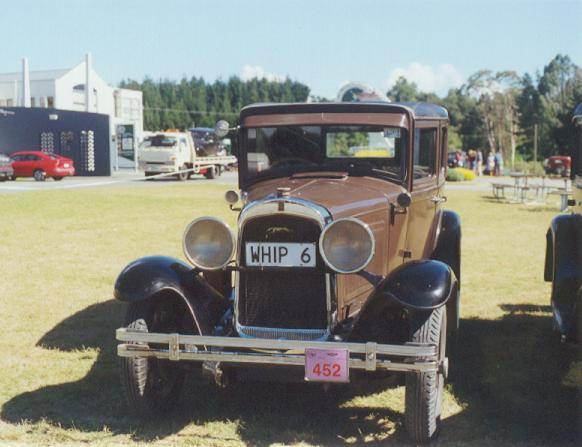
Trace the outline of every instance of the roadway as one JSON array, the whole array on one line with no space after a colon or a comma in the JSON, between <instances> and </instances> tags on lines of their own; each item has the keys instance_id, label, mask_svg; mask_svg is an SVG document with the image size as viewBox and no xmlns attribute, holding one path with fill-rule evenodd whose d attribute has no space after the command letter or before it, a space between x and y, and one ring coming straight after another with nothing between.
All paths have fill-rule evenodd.
<instances>
[{"instance_id":1,"label":"roadway","mask_svg":"<svg viewBox=\"0 0 582 447\"><path fill-rule=\"evenodd\" d=\"M7 193L19 193L35 191L49 191L71 189L110 187L139 186L155 187L185 184L221 184L236 187L238 180L238 176L236 172L224 172L219 178L212 180L208 180L204 176L196 175L190 179L182 182L172 177L168 178L159 178L146 181L143 173L119 172L107 177L67 177L60 181L56 181L49 179L43 182L38 182L31 178L21 178L15 181L10 181L0 182L0 194Z\"/></svg>"}]
</instances>

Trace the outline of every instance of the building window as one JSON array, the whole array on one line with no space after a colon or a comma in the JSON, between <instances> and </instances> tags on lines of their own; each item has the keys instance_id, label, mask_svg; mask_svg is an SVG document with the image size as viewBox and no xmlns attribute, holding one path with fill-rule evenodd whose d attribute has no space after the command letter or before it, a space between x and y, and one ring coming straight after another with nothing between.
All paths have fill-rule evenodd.
<instances>
[{"instance_id":1,"label":"building window","mask_svg":"<svg viewBox=\"0 0 582 447\"><path fill-rule=\"evenodd\" d=\"M30 99L30 103L31 107L35 107L35 97L31 97Z\"/></svg>"},{"instance_id":2,"label":"building window","mask_svg":"<svg viewBox=\"0 0 582 447\"><path fill-rule=\"evenodd\" d=\"M47 153L54 153L54 136L52 132L42 132L40 135L40 148L42 152Z\"/></svg>"},{"instance_id":3,"label":"building window","mask_svg":"<svg viewBox=\"0 0 582 447\"><path fill-rule=\"evenodd\" d=\"M80 138L81 154L83 161L83 166L87 172L95 172L95 158L94 131L89 130L87 131L81 131Z\"/></svg>"},{"instance_id":4,"label":"building window","mask_svg":"<svg viewBox=\"0 0 582 447\"><path fill-rule=\"evenodd\" d=\"M61 154L62 155L69 155L71 154L73 149L74 135L72 131L64 131L66 132L61 132L60 136Z\"/></svg>"},{"instance_id":5,"label":"building window","mask_svg":"<svg viewBox=\"0 0 582 447\"><path fill-rule=\"evenodd\" d=\"M54 106L54 97L50 96L48 97L47 98L47 104L48 108L53 108Z\"/></svg>"},{"instance_id":6,"label":"building window","mask_svg":"<svg viewBox=\"0 0 582 447\"><path fill-rule=\"evenodd\" d=\"M6 106L6 101L2 99L0 99L0 107Z\"/></svg>"},{"instance_id":7,"label":"building window","mask_svg":"<svg viewBox=\"0 0 582 447\"><path fill-rule=\"evenodd\" d=\"M6 106L8 107L12 107L13 105L13 100L11 99L7 99L6 102Z\"/></svg>"}]
</instances>

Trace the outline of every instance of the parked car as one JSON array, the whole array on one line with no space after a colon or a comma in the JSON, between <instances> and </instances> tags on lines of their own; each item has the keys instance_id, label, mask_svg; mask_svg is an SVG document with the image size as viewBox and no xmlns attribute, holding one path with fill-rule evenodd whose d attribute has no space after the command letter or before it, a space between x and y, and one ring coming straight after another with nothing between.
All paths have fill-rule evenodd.
<instances>
[{"instance_id":1,"label":"parked car","mask_svg":"<svg viewBox=\"0 0 582 447\"><path fill-rule=\"evenodd\" d=\"M567 201L571 208L571 213L557 215L552 221L546 237L547 238L545 266L545 280L552 283L551 302L554 328L564 342L568 339L582 341L582 103L575 108L573 119L576 125L576 146L573 150L571 175L572 187L572 199Z\"/></svg>"},{"instance_id":2,"label":"parked car","mask_svg":"<svg viewBox=\"0 0 582 447\"><path fill-rule=\"evenodd\" d=\"M127 265L115 283L115 298L128 304L125 327L117 329L123 381L130 406L141 413L169 410L181 394L183 378L196 366L222 386L270 378L340 384L370 375L397 372L406 374L405 411L406 428L415 442L428 442L439 428L444 383L448 373L447 335L456 332L459 326L460 276L460 217L443 209L447 153L448 112L435 104L356 103L256 104L241 109L238 134L239 185L242 192L228 191L226 198L232 210L239 211L236 237L227 224L213 217L199 217L188 225L183 237L184 252L192 267L180 260L161 256L142 258ZM230 127L224 121L217 123L216 133Z\"/></svg>"},{"instance_id":3,"label":"parked car","mask_svg":"<svg viewBox=\"0 0 582 447\"><path fill-rule=\"evenodd\" d=\"M72 159L53 154L49 154L39 151L19 151L11 154L12 166L14 172L13 177L32 177L37 181L44 181L47 177L51 177L57 181L61 180L66 176L71 176L75 174L74 164Z\"/></svg>"},{"instance_id":4,"label":"parked car","mask_svg":"<svg viewBox=\"0 0 582 447\"><path fill-rule=\"evenodd\" d=\"M0 181L5 181L12 178L14 172L12 166L10 158L4 154L0 154Z\"/></svg>"},{"instance_id":5,"label":"parked car","mask_svg":"<svg viewBox=\"0 0 582 447\"><path fill-rule=\"evenodd\" d=\"M571 173L571 156L558 155L556 156L551 156L543 162L544 167L546 174L552 174L559 175L563 177L569 177Z\"/></svg>"}]
</instances>

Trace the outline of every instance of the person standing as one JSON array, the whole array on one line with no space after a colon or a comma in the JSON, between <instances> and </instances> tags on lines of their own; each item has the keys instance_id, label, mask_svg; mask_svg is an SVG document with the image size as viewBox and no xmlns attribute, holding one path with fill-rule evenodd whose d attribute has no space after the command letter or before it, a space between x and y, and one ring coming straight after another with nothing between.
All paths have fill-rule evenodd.
<instances>
[{"instance_id":1,"label":"person standing","mask_svg":"<svg viewBox=\"0 0 582 447\"><path fill-rule=\"evenodd\" d=\"M488 175L490 176L494 175L495 163L495 157L493 153L493 152L490 151L488 154L487 163L487 167Z\"/></svg>"},{"instance_id":2,"label":"person standing","mask_svg":"<svg viewBox=\"0 0 582 447\"><path fill-rule=\"evenodd\" d=\"M483 165L483 152L479 149L478 148L476 157L477 159L476 168L476 172L477 176L481 176L482 175Z\"/></svg>"},{"instance_id":3,"label":"person standing","mask_svg":"<svg viewBox=\"0 0 582 447\"><path fill-rule=\"evenodd\" d=\"M495 153L494 159L495 169L495 176L500 176L502 172L503 168L503 158L500 150Z\"/></svg>"}]
</instances>

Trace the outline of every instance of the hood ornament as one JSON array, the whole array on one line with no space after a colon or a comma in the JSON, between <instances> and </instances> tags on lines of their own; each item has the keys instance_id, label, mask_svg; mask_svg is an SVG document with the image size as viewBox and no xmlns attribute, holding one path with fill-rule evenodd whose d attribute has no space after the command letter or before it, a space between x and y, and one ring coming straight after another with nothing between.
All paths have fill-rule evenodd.
<instances>
[{"instance_id":1,"label":"hood ornament","mask_svg":"<svg viewBox=\"0 0 582 447\"><path fill-rule=\"evenodd\" d=\"M290 195L291 188L287 187L278 187L277 190L277 196L278 198L289 197Z\"/></svg>"},{"instance_id":2,"label":"hood ornament","mask_svg":"<svg viewBox=\"0 0 582 447\"><path fill-rule=\"evenodd\" d=\"M291 188L287 187L278 187L277 190L277 197L279 198L283 198L283 199L290 196L290 194ZM278 211L282 213L285 209L285 204L284 200L278 202Z\"/></svg>"}]
</instances>

